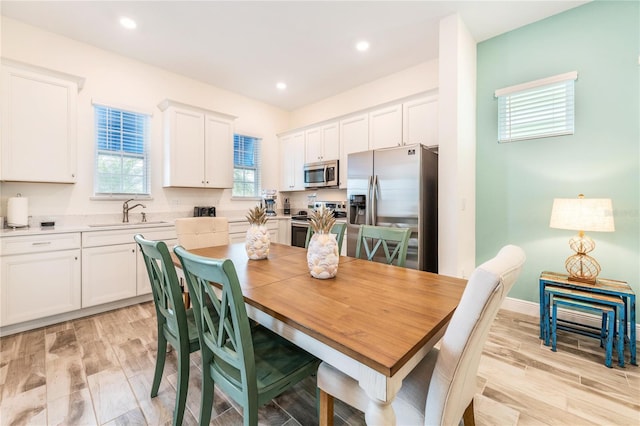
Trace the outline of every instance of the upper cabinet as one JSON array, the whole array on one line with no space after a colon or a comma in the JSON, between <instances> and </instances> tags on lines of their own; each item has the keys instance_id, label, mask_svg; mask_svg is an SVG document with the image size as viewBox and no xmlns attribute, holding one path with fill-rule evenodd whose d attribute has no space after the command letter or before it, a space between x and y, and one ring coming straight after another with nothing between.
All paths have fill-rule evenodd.
<instances>
[{"instance_id":1,"label":"upper cabinet","mask_svg":"<svg viewBox=\"0 0 640 426\"><path fill-rule=\"evenodd\" d=\"M306 162L311 163L321 161L338 160L340 154L339 123L336 121L331 123L326 124L306 130L305 135L306 157Z\"/></svg>"},{"instance_id":2,"label":"upper cabinet","mask_svg":"<svg viewBox=\"0 0 640 426\"><path fill-rule=\"evenodd\" d=\"M281 176L280 191L295 191L304 190L304 177L305 149L305 136L304 132L299 132L280 137Z\"/></svg>"},{"instance_id":3,"label":"upper cabinet","mask_svg":"<svg viewBox=\"0 0 640 426\"><path fill-rule=\"evenodd\" d=\"M340 152L339 173L340 177L339 188L346 188L347 182L347 170L348 166L347 159L349 154L357 152L367 151L369 148L369 115L365 113L346 118L339 121L340 133Z\"/></svg>"},{"instance_id":4,"label":"upper cabinet","mask_svg":"<svg viewBox=\"0 0 640 426\"><path fill-rule=\"evenodd\" d=\"M225 114L200 108L169 100L164 100L159 106L164 115L164 187L229 188L233 187L233 151L234 123L235 117Z\"/></svg>"},{"instance_id":5,"label":"upper cabinet","mask_svg":"<svg viewBox=\"0 0 640 426\"><path fill-rule=\"evenodd\" d=\"M2 84L2 139L0 151L0 178L4 181L75 183L77 179L77 95L84 82L83 78L3 59L1 72Z\"/></svg>"},{"instance_id":6,"label":"upper cabinet","mask_svg":"<svg viewBox=\"0 0 640 426\"><path fill-rule=\"evenodd\" d=\"M369 114L369 149L378 149L398 146L402 144L402 111L403 113L402 103L371 111Z\"/></svg>"},{"instance_id":7,"label":"upper cabinet","mask_svg":"<svg viewBox=\"0 0 640 426\"><path fill-rule=\"evenodd\" d=\"M310 126L295 133L291 132L281 138L281 148L282 174L281 191L304 190L303 176L303 164L339 158L339 187L345 189L347 185L348 155L352 153L419 143L432 148L438 146L438 95L433 93L408 97L394 103L343 116L338 120ZM293 144L294 138L298 143Z\"/></svg>"},{"instance_id":8,"label":"upper cabinet","mask_svg":"<svg viewBox=\"0 0 640 426\"><path fill-rule=\"evenodd\" d=\"M430 96L423 97L408 101L403 104L403 143L406 145L417 143L428 146L438 146L438 98L435 94Z\"/></svg>"}]
</instances>

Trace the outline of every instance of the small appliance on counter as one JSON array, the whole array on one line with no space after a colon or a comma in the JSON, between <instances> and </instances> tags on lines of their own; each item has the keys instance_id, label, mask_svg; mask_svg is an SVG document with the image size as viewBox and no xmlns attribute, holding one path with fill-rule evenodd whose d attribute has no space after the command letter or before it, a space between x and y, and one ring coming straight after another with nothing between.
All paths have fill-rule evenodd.
<instances>
[{"instance_id":1,"label":"small appliance on counter","mask_svg":"<svg viewBox=\"0 0 640 426\"><path fill-rule=\"evenodd\" d=\"M289 198L285 198L284 200L283 207L283 214L286 215L290 215L291 213Z\"/></svg>"},{"instance_id":2,"label":"small appliance on counter","mask_svg":"<svg viewBox=\"0 0 640 426\"><path fill-rule=\"evenodd\" d=\"M197 206L195 207L194 208L194 212L193 216L196 217L201 217L205 216L214 217L216 216L216 208L212 206L207 206L201 207Z\"/></svg>"},{"instance_id":3,"label":"small appliance on counter","mask_svg":"<svg viewBox=\"0 0 640 426\"><path fill-rule=\"evenodd\" d=\"M276 216L275 205L275 201L277 197L277 190L262 190L262 194L265 205L266 211L266 216Z\"/></svg>"}]
</instances>

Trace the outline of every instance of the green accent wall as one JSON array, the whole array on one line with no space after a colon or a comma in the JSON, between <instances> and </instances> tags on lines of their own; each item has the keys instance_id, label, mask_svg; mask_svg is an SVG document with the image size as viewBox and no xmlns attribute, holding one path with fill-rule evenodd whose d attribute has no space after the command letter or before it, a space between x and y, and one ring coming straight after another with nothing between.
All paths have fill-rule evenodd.
<instances>
[{"instance_id":1,"label":"green accent wall","mask_svg":"<svg viewBox=\"0 0 640 426\"><path fill-rule=\"evenodd\" d=\"M572 252L567 242L577 232L548 228L553 198L572 198L583 192L587 198L611 198L614 206L615 233L587 233L596 241L596 249L592 254L602 266L601 277L628 281L640 296L640 3L633 1L595 1L480 43L477 48L477 103L476 260L478 264L494 256L501 246L509 243L519 245L526 251L527 261L520 279L510 293L509 297L538 303L538 276L542 270L565 272L564 261ZM497 102L493 93L497 89L575 70L579 73L575 88L575 135L538 139L501 144L497 143Z\"/></svg>"}]
</instances>

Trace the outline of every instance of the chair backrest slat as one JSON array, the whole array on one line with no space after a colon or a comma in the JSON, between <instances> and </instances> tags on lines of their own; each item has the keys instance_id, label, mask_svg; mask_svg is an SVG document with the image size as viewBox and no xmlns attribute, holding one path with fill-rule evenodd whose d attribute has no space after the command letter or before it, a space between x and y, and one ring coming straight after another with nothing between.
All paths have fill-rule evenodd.
<instances>
[{"instance_id":1,"label":"chair backrest slat","mask_svg":"<svg viewBox=\"0 0 640 426\"><path fill-rule=\"evenodd\" d=\"M375 256L379 254L380 246L385 255L386 263L391 264L395 261L398 266L405 267L409 239L412 231L408 228L396 228L366 225L361 225L358 234L356 248L356 257L360 258L363 250L368 260L373 260Z\"/></svg>"},{"instance_id":2,"label":"chair backrest slat","mask_svg":"<svg viewBox=\"0 0 640 426\"><path fill-rule=\"evenodd\" d=\"M240 381L243 388L256 386L254 351L249 322L240 285L233 262L228 259L214 259L195 255L178 246L174 250L182 265L186 280L192 299L196 322L202 345L203 360L210 358L216 374L228 375L228 367L232 366L235 372L231 374ZM222 293L219 297L210 283L217 283L222 286ZM207 306L212 307L217 316L213 318Z\"/></svg>"},{"instance_id":3,"label":"chair backrest slat","mask_svg":"<svg viewBox=\"0 0 640 426\"><path fill-rule=\"evenodd\" d=\"M165 243L161 241L155 241L147 240L140 234L136 234L134 239L140 248L146 267L151 286L155 306L159 321L165 323L173 330L177 333L181 330L187 330L186 310L182 298L182 293L174 266L168 249ZM187 333L179 333L179 338L188 341L189 337Z\"/></svg>"}]
</instances>

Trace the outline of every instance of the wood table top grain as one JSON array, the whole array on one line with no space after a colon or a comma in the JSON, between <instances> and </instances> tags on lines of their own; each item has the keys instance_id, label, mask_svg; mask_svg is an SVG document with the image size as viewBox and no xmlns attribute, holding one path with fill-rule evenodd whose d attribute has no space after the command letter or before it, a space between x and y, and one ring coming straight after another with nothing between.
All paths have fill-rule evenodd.
<instances>
[{"instance_id":1,"label":"wood table top grain","mask_svg":"<svg viewBox=\"0 0 640 426\"><path fill-rule=\"evenodd\" d=\"M225 246L211 247L189 250L194 254L218 259L229 258L235 265L246 303L333 348L388 377L392 377L400 368L447 325L458 304L466 285L466 280L347 257L341 257L337 277L323 281L310 276L306 259L306 249L273 243L267 260L248 260L243 242ZM182 267L174 254L175 266Z\"/></svg>"}]
</instances>

